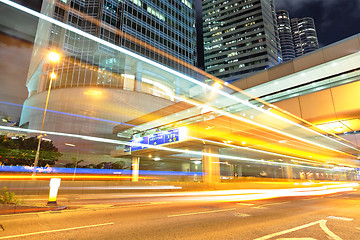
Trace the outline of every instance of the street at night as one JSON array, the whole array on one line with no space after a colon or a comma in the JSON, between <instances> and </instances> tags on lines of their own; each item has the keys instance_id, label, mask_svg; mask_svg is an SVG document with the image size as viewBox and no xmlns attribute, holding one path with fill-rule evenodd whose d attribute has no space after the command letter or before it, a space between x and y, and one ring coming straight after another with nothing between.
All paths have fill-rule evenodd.
<instances>
[{"instance_id":1,"label":"street at night","mask_svg":"<svg viewBox=\"0 0 360 240\"><path fill-rule=\"evenodd\" d=\"M360 45L359 23L360 0L43 0L0 0L0 239L73 240L200 239L229 240L360 240Z\"/></svg>"},{"instance_id":2,"label":"street at night","mask_svg":"<svg viewBox=\"0 0 360 240\"><path fill-rule=\"evenodd\" d=\"M205 201L200 198L196 201L194 195L190 200L188 196L163 196L159 193L154 196L140 196L143 194L107 194L73 195L63 196L59 199L59 203L66 204L68 209L64 210L33 213L24 213L0 215L0 222L4 229L0 234L0 239L123 239L239 239L243 240L260 239L321 239L352 240L357 239L360 232L360 194L356 191L347 193L335 194L324 196L294 197L281 198L253 201L231 202L210 201L207 197ZM41 198L37 197L33 202L39 202ZM42 197L43 201L46 201L46 197Z\"/></svg>"}]
</instances>

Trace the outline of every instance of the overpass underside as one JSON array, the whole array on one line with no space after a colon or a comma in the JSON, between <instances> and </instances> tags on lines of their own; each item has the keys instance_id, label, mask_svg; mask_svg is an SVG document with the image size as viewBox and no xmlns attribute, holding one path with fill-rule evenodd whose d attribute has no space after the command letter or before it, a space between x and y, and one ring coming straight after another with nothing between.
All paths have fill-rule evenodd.
<instances>
[{"instance_id":1,"label":"overpass underside","mask_svg":"<svg viewBox=\"0 0 360 240\"><path fill-rule=\"evenodd\" d=\"M146 161L155 157L162 160L179 161L187 166L195 162L202 163L204 175L212 175L216 177L204 177L205 181L218 181L221 174L219 169L227 164L231 165L230 174L241 175L241 168L250 164L263 165L264 169L275 166L281 169L282 176L299 178L303 172L310 171L324 173L331 169L341 169L345 167L359 167L357 133L360 128L360 96L358 92L360 88L360 44L359 35L347 40L269 69L240 80L227 84L215 79L208 80L207 84L210 88L196 86L183 99L168 108L171 112L164 109L149 114L143 119L139 118L133 121L139 123L138 127L130 128L118 125L113 131L121 136L125 131L134 133L132 139L153 134L183 126L187 127L187 139L177 143L165 144L159 150L150 144L144 149L124 153L120 150L112 152L113 156L132 156ZM212 167L208 168L209 158ZM351 50L343 48L351 46ZM275 170L268 170L266 174ZM146 122L145 118L152 120ZM196 88L197 94L193 93Z\"/></svg>"}]
</instances>

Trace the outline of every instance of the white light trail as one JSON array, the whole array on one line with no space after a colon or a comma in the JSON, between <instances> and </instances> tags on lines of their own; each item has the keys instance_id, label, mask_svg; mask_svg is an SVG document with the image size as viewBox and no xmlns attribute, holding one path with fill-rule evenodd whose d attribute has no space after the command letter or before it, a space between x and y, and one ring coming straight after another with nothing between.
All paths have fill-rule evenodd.
<instances>
[{"instance_id":1,"label":"white light trail","mask_svg":"<svg viewBox=\"0 0 360 240\"><path fill-rule=\"evenodd\" d=\"M172 69L134 53L130 51L108 42L104 40L82 31L76 28L59 21L40 13L8 0L0 0L3 3L37 17L66 29L90 39L94 41L109 47L122 53L126 54L139 60L147 63L165 71L175 75L181 78L201 86L211 91L214 91L228 98L257 110L264 113L281 120L299 127L335 142L360 152L360 149L355 148L351 146L331 138L313 130L299 124L263 109L252 104L237 97L227 93L219 89L194 79L184 74L178 72ZM232 114L226 112L226 116L258 126L301 141L305 142L327 149L342 153L349 154L339 150L328 147L321 144L315 143L310 141L275 129L240 117L236 117Z\"/></svg>"},{"instance_id":2,"label":"white light trail","mask_svg":"<svg viewBox=\"0 0 360 240\"><path fill-rule=\"evenodd\" d=\"M191 154L199 156L208 156L215 157L223 159L235 160L253 162L259 164L271 165L288 166L299 168L317 169L321 170L330 171L342 171L344 170L325 168L317 167L287 163L273 162L268 162L263 160L240 157L227 155L218 154L187 150L178 149L159 146L154 145L144 144L137 143L137 146L145 147L153 149L168 151L180 153L184 153ZM133 143L117 140L89 136L73 134L57 132L45 131L36 130L4 126L0 126L0 129L11 131L25 132L32 133L52 135L63 136L74 138L77 138L90 141L107 143L119 145L123 145L132 146Z\"/></svg>"}]
</instances>

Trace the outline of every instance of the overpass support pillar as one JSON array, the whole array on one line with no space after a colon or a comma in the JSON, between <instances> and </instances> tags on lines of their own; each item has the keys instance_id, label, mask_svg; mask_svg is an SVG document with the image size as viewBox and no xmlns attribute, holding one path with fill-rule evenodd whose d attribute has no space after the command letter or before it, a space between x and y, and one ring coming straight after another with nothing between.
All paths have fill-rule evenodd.
<instances>
[{"instance_id":1,"label":"overpass support pillar","mask_svg":"<svg viewBox=\"0 0 360 240\"><path fill-rule=\"evenodd\" d=\"M287 165L285 167L286 171L286 178L289 179L293 179L293 170L291 166ZM290 160L286 160L286 162L287 164L291 164L291 161Z\"/></svg>"},{"instance_id":2,"label":"overpass support pillar","mask_svg":"<svg viewBox=\"0 0 360 240\"><path fill-rule=\"evenodd\" d=\"M220 182L220 161L218 157L213 156L203 155L202 158L202 162L203 178L203 182L208 183L213 183ZM217 147L211 146L207 146L205 145L202 151L206 154L218 154L219 152L219 148Z\"/></svg>"},{"instance_id":3,"label":"overpass support pillar","mask_svg":"<svg viewBox=\"0 0 360 240\"><path fill-rule=\"evenodd\" d=\"M138 62L136 68L135 78L134 87L134 91L139 92L141 92L142 91L141 87L142 83L142 70L143 72L142 66L142 62Z\"/></svg>"},{"instance_id":4,"label":"overpass support pillar","mask_svg":"<svg viewBox=\"0 0 360 240\"><path fill-rule=\"evenodd\" d=\"M177 77L175 79L175 96L178 97L180 97L181 91L181 87L180 89L181 83L180 79L181 78ZM175 100L175 102L179 102L179 100L177 97Z\"/></svg>"},{"instance_id":5,"label":"overpass support pillar","mask_svg":"<svg viewBox=\"0 0 360 240\"><path fill-rule=\"evenodd\" d=\"M132 181L134 182L138 182L139 178L139 169L140 157L132 157Z\"/></svg>"},{"instance_id":6,"label":"overpass support pillar","mask_svg":"<svg viewBox=\"0 0 360 240\"><path fill-rule=\"evenodd\" d=\"M235 172L237 177L242 177L242 166L240 165L236 165L236 171Z\"/></svg>"}]
</instances>

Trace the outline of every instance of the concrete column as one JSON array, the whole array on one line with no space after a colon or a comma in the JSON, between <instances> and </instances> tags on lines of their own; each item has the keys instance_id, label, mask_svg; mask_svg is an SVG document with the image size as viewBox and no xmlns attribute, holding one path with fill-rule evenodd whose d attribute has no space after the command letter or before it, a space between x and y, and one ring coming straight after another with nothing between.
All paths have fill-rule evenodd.
<instances>
[{"instance_id":1,"label":"concrete column","mask_svg":"<svg viewBox=\"0 0 360 240\"><path fill-rule=\"evenodd\" d=\"M285 167L286 173L286 178L289 179L293 179L293 170L291 166L286 165ZM289 160L284 161L288 164L289 164L292 162Z\"/></svg>"},{"instance_id":2,"label":"concrete column","mask_svg":"<svg viewBox=\"0 0 360 240\"><path fill-rule=\"evenodd\" d=\"M140 157L132 157L132 181L134 182L138 182L139 178L139 169Z\"/></svg>"},{"instance_id":3,"label":"concrete column","mask_svg":"<svg viewBox=\"0 0 360 240\"><path fill-rule=\"evenodd\" d=\"M134 91L139 92L141 92L142 76L142 62L138 61L140 62L137 62L136 69L135 78L134 87Z\"/></svg>"},{"instance_id":4,"label":"concrete column","mask_svg":"<svg viewBox=\"0 0 360 240\"><path fill-rule=\"evenodd\" d=\"M220 161L218 157L204 155L203 157L202 155L202 162L203 178L203 182L208 183L213 183L220 182ZM211 146L207 146L205 145L203 149L203 153L219 154L219 148L217 147Z\"/></svg>"},{"instance_id":5,"label":"concrete column","mask_svg":"<svg viewBox=\"0 0 360 240\"><path fill-rule=\"evenodd\" d=\"M48 77L49 71L48 73L49 69L49 64L45 63L42 66L41 72L40 79L38 86L37 93L39 93L47 90L45 88L46 81Z\"/></svg>"},{"instance_id":6,"label":"concrete column","mask_svg":"<svg viewBox=\"0 0 360 240\"><path fill-rule=\"evenodd\" d=\"M176 97L180 97L181 90L180 85L181 87L181 82L179 77L176 77L175 80L175 95ZM179 100L177 99L175 99L175 102L179 102Z\"/></svg>"},{"instance_id":7,"label":"concrete column","mask_svg":"<svg viewBox=\"0 0 360 240\"><path fill-rule=\"evenodd\" d=\"M47 78L47 77L46 75L42 75L41 74L40 79L37 92L38 93L42 92L46 90L45 87L46 82Z\"/></svg>"},{"instance_id":8,"label":"concrete column","mask_svg":"<svg viewBox=\"0 0 360 240\"><path fill-rule=\"evenodd\" d=\"M182 172L190 172L190 163L183 163L182 166Z\"/></svg>"},{"instance_id":9,"label":"concrete column","mask_svg":"<svg viewBox=\"0 0 360 240\"><path fill-rule=\"evenodd\" d=\"M242 166L240 165L236 165L237 178L238 177L242 177Z\"/></svg>"}]
</instances>

